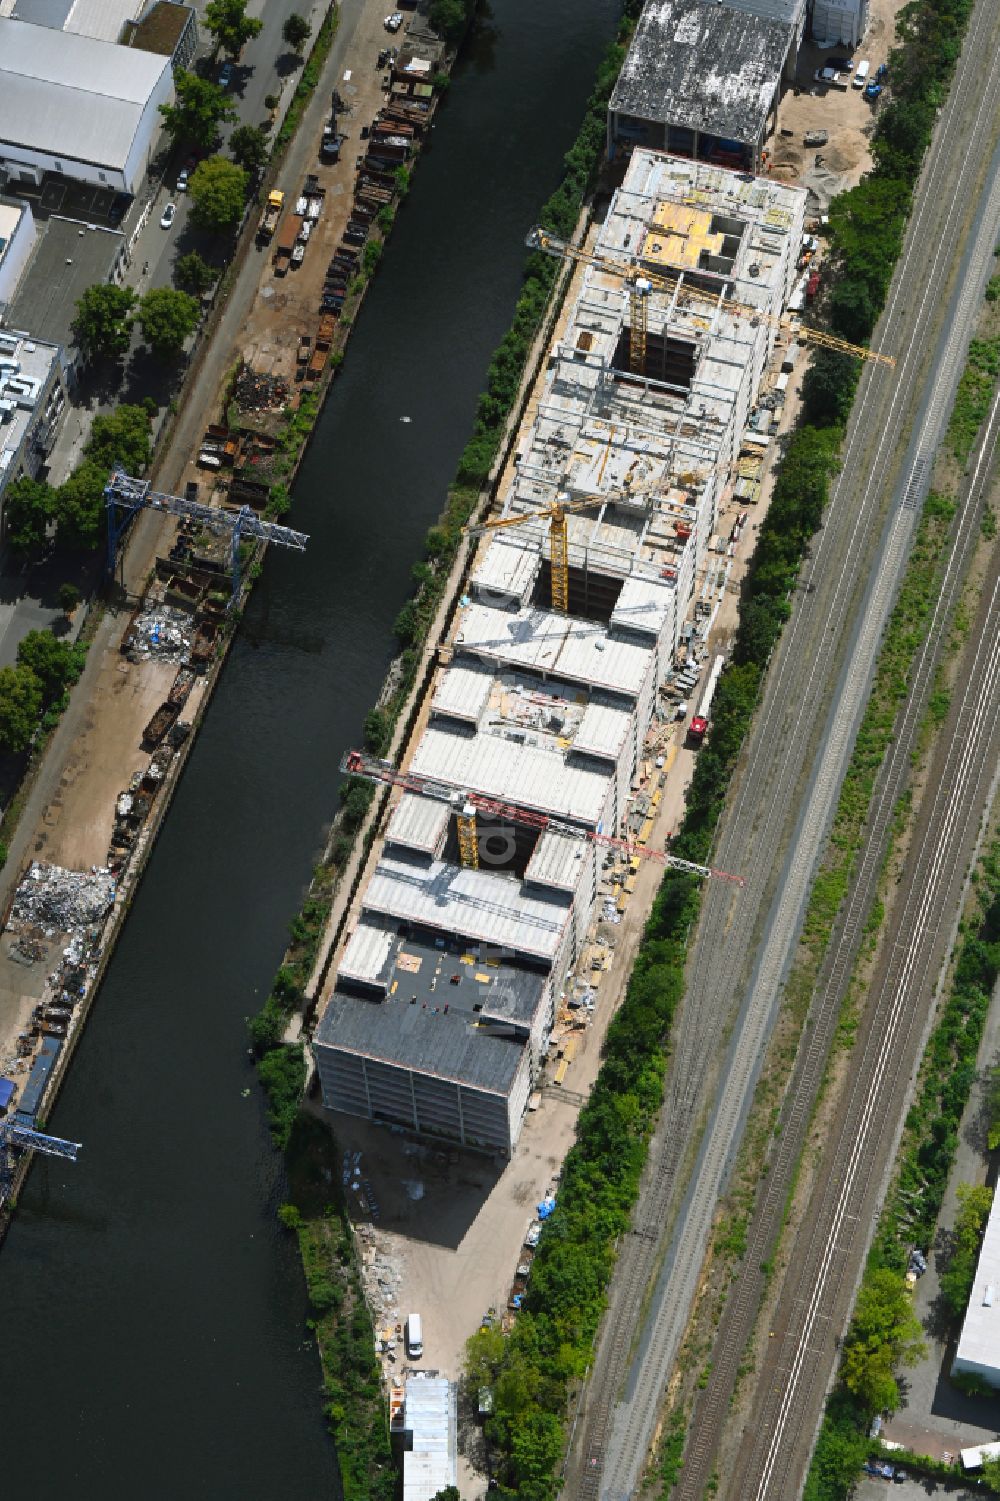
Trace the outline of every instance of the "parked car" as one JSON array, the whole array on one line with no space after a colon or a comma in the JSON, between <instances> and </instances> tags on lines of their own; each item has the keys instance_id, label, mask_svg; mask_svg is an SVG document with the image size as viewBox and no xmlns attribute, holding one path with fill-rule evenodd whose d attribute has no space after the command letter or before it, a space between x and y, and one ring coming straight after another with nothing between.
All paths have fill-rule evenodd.
<instances>
[{"instance_id":1,"label":"parked car","mask_svg":"<svg viewBox=\"0 0 1000 1501\"><path fill-rule=\"evenodd\" d=\"M385 18L384 25L387 31L394 33L398 32L403 23L403 15L399 12L394 12Z\"/></svg>"},{"instance_id":2,"label":"parked car","mask_svg":"<svg viewBox=\"0 0 1000 1501\"><path fill-rule=\"evenodd\" d=\"M172 226L176 215L176 205L172 200L166 204L160 219L160 225L162 229L167 230Z\"/></svg>"},{"instance_id":3,"label":"parked car","mask_svg":"<svg viewBox=\"0 0 1000 1501\"><path fill-rule=\"evenodd\" d=\"M226 60L220 67L218 75L218 85L225 90L229 87L232 81L234 72L233 62Z\"/></svg>"},{"instance_id":4,"label":"parked car","mask_svg":"<svg viewBox=\"0 0 1000 1501\"><path fill-rule=\"evenodd\" d=\"M181 193L186 192L188 188L190 173L187 167L183 167L178 175L176 185L176 192Z\"/></svg>"},{"instance_id":5,"label":"parked car","mask_svg":"<svg viewBox=\"0 0 1000 1501\"><path fill-rule=\"evenodd\" d=\"M861 90L866 86L870 70L870 62L867 60L863 60L859 64L852 82L854 88Z\"/></svg>"},{"instance_id":6,"label":"parked car","mask_svg":"<svg viewBox=\"0 0 1000 1501\"><path fill-rule=\"evenodd\" d=\"M824 67L814 72L814 80L816 83L829 84L839 83L840 77L839 71L830 67Z\"/></svg>"},{"instance_id":7,"label":"parked car","mask_svg":"<svg viewBox=\"0 0 1000 1501\"><path fill-rule=\"evenodd\" d=\"M880 95L882 91L882 85L876 82L869 82L864 89L864 98L870 101L876 100Z\"/></svg>"},{"instance_id":8,"label":"parked car","mask_svg":"<svg viewBox=\"0 0 1000 1501\"><path fill-rule=\"evenodd\" d=\"M803 140L804 146L814 148L823 146L828 143L829 137L828 131L824 129L815 129L807 131L804 135Z\"/></svg>"}]
</instances>

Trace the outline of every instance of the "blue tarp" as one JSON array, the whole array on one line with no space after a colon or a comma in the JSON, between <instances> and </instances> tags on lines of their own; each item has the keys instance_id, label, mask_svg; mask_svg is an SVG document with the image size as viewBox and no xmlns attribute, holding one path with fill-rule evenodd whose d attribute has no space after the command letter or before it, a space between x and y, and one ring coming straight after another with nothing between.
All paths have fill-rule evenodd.
<instances>
[{"instance_id":1,"label":"blue tarp","mask_svg":"<svg viewBox=\"0 0 1000 1501\"><path fill-rule=\"evenodd\" d=\"M42 1041L40 1052L34 1063L18 1104L18 1117L33 1121L36 1115L51 1073L61 1048L61 1039L45 1036Z\"/></svg>"},{"instance_id":2,"label":"blue tarp","mask_svg":"<svg viewBox=\"0 0 1000 1501\"><path fill-rule=\"evenodd\" d=\"M5 1111L9 1105L15 1091L16 1086L12 1081L4 1077L0 1077L0 1111Z\"/></svg>"}]
</instances>

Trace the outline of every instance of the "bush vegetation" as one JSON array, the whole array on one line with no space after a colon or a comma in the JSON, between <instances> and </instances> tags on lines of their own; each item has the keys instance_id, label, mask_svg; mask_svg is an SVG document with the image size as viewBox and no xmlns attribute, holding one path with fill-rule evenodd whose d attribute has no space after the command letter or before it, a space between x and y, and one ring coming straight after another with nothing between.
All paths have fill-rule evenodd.
<instances>
[{"instance_id":1,"label":"bush vegetation","mask_svg":"<svg viewBox=\"0 0 1000 1501\"><path fill-rule=\"evenodd\" d=\"M944 1270L939 1276L940 1289L950 1313L957 1319L964 1317L972 1288L983 1234L992 1203L993 1190L987 1186L978 1186L962 1183L956 1189L959 1207Z\"/></svg>"}]
</instances>

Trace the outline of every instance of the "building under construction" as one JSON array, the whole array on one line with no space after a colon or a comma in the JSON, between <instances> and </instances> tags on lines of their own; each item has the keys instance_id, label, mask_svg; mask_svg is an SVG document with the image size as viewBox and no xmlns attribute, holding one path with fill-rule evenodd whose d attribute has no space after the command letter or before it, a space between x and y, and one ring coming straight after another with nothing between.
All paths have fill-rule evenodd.
<instances>
[{"instance_id":1,"label":"building under construction","mask_svg":"<svg viewBox=\"0 0 1000 1501\"><path fill-rule=\"evenodd\" d=\"M538 403L495 519L488 523L433 687L427 720L403 774L375 776L398 783L378 864L359 900L360 914L338 955L313 1043L327 1107L482 1149L509 1152L515 1143L566 981L594 916L602 845L624 828L648 729L662 712L659 693L683 639L691 636L695 582L704 568L722 494L731 486L796 274L806 201L804 192L686 160L638 149L586 260L572 307L539 378ZM546 238L552 253L573 253Z\"/></svg>"}]
</instances>

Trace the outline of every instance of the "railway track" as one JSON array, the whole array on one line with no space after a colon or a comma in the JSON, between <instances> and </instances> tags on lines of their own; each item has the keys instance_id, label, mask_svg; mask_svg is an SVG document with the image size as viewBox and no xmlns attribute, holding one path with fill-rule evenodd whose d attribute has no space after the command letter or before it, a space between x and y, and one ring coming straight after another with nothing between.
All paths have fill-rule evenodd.
<instances>
[{"instance_id":1,"label":"railway track","mask_svg":"<svg viewBox=\"0 0 1000 1501\"><path fill-rule=\"evenodd\" d=\"M734 1494L757 1501L795 1496L799 1491L836 1356L836 1349L873 1228L887 1162L891 1162L922 1037L966 883L970 848L974 847L995 794L1000 750L1000 575L994 569L985 619L977 639L966 690L952 710L950 743L940 761L938 784L918 847L907 862L905 900L890 930L890 940L873 997L872 1015L846 1107L812 1198L806 1232L796 1249L796 1267L779 1304L773 1349L736 1468L739 1478Z\"/></svg>"},{"instance_id":2,"label":"railway track","mask_svg":"<svg viewBox=\"0 0 1000 1501\"><path fill-rule=\"evenodd\" d=\"M907 432L939 426L954 383L925 382L923 351L944 343L955 367L969 330L967 318L955 318L947 334L941 332L956 267L953 232L971 219L983 166L982 144L994 127L981 72L996 56L997 15L981 0L930 157L877 342L900 360L893 380L872 366L863 373L840 476L804 582L812 587L799 600L772 665L736 794L721 828L713 862L742 871L749 883L740 893L714 886L707 891L690 967L691 980L676 1028L669 1086L634 1221L635 1229L625 1241L567 1469L564 1493L594 1500L632 1495L642 1467L662 1393L688 1316L718 1195L731 1165L773 1016L787 952L797 927L860 714L878 636L861 641L855 625L866 592L879 588L879 607L887 612L909 540L905 525L897 533L896 577L882 566L873 585L867 582ZM912 528L932 448L912 454L900 513ZM845 711L832 719L819 772L812 770L831 703L839 701ZM688 1185L692 1138L705 1115L711 1119ZM757 945L781 923L782 929L745 986ZM731 1028L734 1034L721 1069L709 1066ZM641 1309L663 1264L642 1334ZM775 854L792 845L785 870L776 869ZM812 822L797 813L809 793ZM839 683L849 650L855 669Z\"/></svg>"},{"instance_id":3,"label":"railway track","mask_svg":"<svg viewBox=\"0 0 1000 1501\"><path fill-rule=\"evenodd\" d=\"M753 1333L766 1282L762 1267L771 1260L782 1227L786 1205L838 1023L841 1005L859 954L865 923L877 890L895 808L906 787L921 721L933 682L948 617L959 595L979 535L982 499L991 482L991 457L1000 431L1000 400L998 396L984 431L971 479L957 517L953 546L927 635L913 671L910 691L896 724L894 737L876 783L864 847L845 910L829 948L810 1013L807 1045L799 1056L781 1116L780 1133L749 1230L739 1277L730 1292L716 1338L709 1384L695 1406L682 1476L674 1492L675 1501L699 1501L709 1480L741 1362Z\"/></svg>"}]
</instances>

